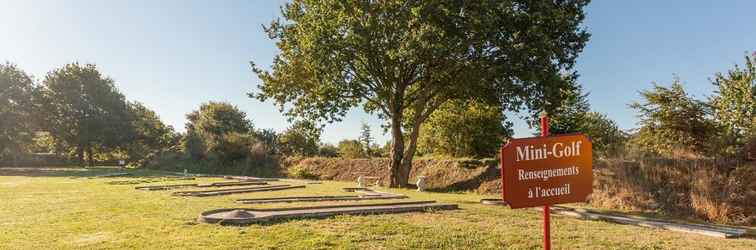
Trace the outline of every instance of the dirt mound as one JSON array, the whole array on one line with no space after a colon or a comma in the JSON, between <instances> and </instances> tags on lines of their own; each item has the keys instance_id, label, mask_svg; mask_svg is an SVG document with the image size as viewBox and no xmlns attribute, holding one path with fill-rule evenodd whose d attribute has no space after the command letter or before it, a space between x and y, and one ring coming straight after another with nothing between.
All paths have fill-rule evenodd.
<instances>
[{"instance_id":1,"label":"dirt mound","mask_svg":"<svg viewBox=\"0 0 756 250\"><path fill-rule=\"evenodd\" d=\"M594 192L590 201L593 206L617 209L654 212L700 218L712 221L731 224L751 225L756 222L756 175L756 166L752 163L738 163L707 160L689 160L645 159L640 161L594 160ZM426 181L429 191L472 191L480 193L497 195L501 193L501 182L499 178L499 170L495 159L478 160L464 159L418 159L414 161L409 181L414 182L417 176L427 176ZM387 178L389 160L385 158L361 159L318 158L288 159L284 162L284 167L291 177L355 182L358 176L371 176L380 177L384 186Z\"/></svg>"},{"instance_id":2,"label":"dirt mound","mask_svg":"<svg viewBox=\"0 0 756 250\"><path fill-rule=\"evenodd\" d=\"M410 174L410 182L414 182L417 176L426 176L427 189L433 191L477 191L482 184L498 179L499 173L496 159L485 159L481 160L473 159L418 159L413 162L413 168ZM372 176L379 177L382 185L387 181L389 158L357 159L325 158L301 158L299 159L288 159L284 161L284 167L290 177L345 181L355 181L360 176Z\"/></svg>"}]
</instances>

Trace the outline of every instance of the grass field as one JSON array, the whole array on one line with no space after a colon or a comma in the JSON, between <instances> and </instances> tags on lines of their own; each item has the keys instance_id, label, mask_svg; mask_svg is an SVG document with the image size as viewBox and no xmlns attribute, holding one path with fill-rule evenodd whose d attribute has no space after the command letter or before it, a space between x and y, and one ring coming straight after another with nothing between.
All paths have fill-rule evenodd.
<instances>
[{"instance_id":1,"label":"grass field","mask_svg":"<svg viewBox=\"0 0 756 250\"><path fill-rule=\"evenodd\" d=\"M309 185L304 189L242 194L214 197L172 197L169 191L136 191L133 185L112 185L107 182L135 178L82 178L113 170L84 170L80 169L17 171L0 168L0 249L295 249L503 249L539 249L542 242L542 218L539 212L532 210L513 210L503 207L479 205L479 199L488 197L472 194L417 193L411 190L380 190L407 194L414 200L432 200L459 204L460 210L383 215L359 216L341 216L324 219L309 219L293 220L243 227L229 227L196 223L195 219L200 212L211 209L231 207L249 207L253 205L234 205L234 199L296 195L325 195L350 194L339 191L343 187L353 187L352 183L331 182ZM593 221L587 221L554 216L552 220L552 244L555 249L756 249L756 238L723 239ZM147 183L142 185L170 184L218 181L222 179L202 178L195 181L180 181ZM151 171L132 170L133 175L142 176L159 174ZM301 204L277 204L253 207L295 206Z\"/></svg>"}]
</instances>

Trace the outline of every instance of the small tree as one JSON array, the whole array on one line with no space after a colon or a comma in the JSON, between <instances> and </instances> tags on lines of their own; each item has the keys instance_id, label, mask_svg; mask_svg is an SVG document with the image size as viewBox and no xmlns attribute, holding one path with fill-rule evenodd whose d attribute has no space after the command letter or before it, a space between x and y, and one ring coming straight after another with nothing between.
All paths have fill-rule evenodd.
<instances>
[{"instance_id":1,"label":"small tree","mask_svg":"<svg viewBox=\"0 0 756 250\"><path fill-rule=\"evenodd\" d=\"M125 149L130 161L135 162L141 161L152 155L158 154L176 145L179 137L176 135L172 126L164 124L156 113L139 102L131 102L128 106L131 117L131 126L128 132L124 131L123 133L127 133L125 141L119 146Z\"/></svg>"},{"instance_id":2,"label":"small tree","mask_svg":"<svg viewBox=\"0 0 756 250\"><path fill-rule=\"evenodd\" d=\"M186 124L187 133L186 146L192 157L199 159L205 157L208 152L222 153L221 150L227 147L220 147L220 143L224 143L223 138L231 134L245 135L250 134L253 130L252 122L246 118L246 113L240 110L235 106L227 103L219 102L209 102L201 105L199 109L188 114L187 115L188 122Z\"/></svg>"},{"instance_id":3,"label":"small tree","mask_svg":"<svg viewBox=\"0 0 756 250\"><path fill-rule=\"evenodd\" d=\"M707 151L708 142L716 132L714 123L708 119L710 111L705 103L694 99L686 94L677 77L669 89L655 84L652 90L640 91L645 103L634 103L629 106L640 112L639 116L641 128L633 139L633 142L639 145L642 149L659 154L671 155L677 150L683 150L689 153L701 155Z\"/></svg>"},{"instance_id":4,"label":"small tree","mask_svg":"<svg viewBox=\"0 0 756 250\"><path fill-rule=\"evenodd\" d=\"M339 155L343 158L352 159L357 158L361 158L365 156L364 148L361 142L357 140L343 140L338 143Z\"/></svg>"},{"instance_id":5,"label":"small tree","mask_svg":"<svg viewBox=\"0 0 756 250\"><path fill-rule=\"evenodd\" d=\"M444 155L456 157L489 157L494 156L502 142L513 134L511 123L505 121L502 110L497 106L493 106L474 101L469 102L453 101L445 104L436 111L422 127L423 134L419 137L418 148L419 153Z\"/></svg>"},{"instance_id":6,"label":"small tree","mask_svg":"<svg viewBox=\"0 0 756 250\"><path fill-rule=\"evenodd\" d=\"M272 129L262 129L264 130L259 130L255 132L256 137L259 142L264 146L267 152L272 155L277 154L279 150L278 145L278 140L279 135Z\"/></svg>"},{"instance_id":7,"label":"small tree","mask_svg":"<svg viewBox=\"0 0 756 250\"><path fill-rule=\"evenodd\" d=\"M370 126L363 122L361 125L361 133L358 139L363 146L364 149L363 149L365 156L370 157L372 156L371 147L373 143L374 138L373 137L372 138Z\"/></svg>"},{"instance_id":8,"label":"small tree","mask_svg":"<svg viewBox=\"0 0 756 250\"><path fill-rule=\"evenodd\" d=\"M605 115L597 112L591 112L588 100L588 93L584 93L581 85L574 83L572 87L562 90L562 101L552 110L548 111L550 122L550 134L583 133L591 137L595 156L601 157L616 156L624 149L624 144L627 140L627 136L616 124ZM540 132L540 124L535 117L531 117L531 124Z\"/></svg>"},{"instance_id":9,"label":"small tree","mask_svg":"<svg viewBox=\"0 0 756 250\"><path fill-rule=\"evenodd\" d=\"M327 143L320 146L318 155L322 157L338 157L339 153L339 148L329 143Z\"/></svg>"},{"instance_id":10,"label":"small tree","mask_svg":"<svg viewBox=\"0 0 756 250\"><path fill-rule=\"evenodd\" d=\"M320 141L320 136L321 130L314 123L307 121L296 121L292 126L282 133L279 138L279 146L282 154L286 155L309 156L313 156L319 153L318 152Z\"/></svg>"},{"instance_id":11,"label":"small tree","mask_svg":"<svg viewBox=\"0 0 756 250\"><path fill-rule=\"evenodd\" d=\"M582 122L580 122L580 127L576 129L576 132L581 132L589 136L592 142L594 154L599 157L609 157L618 156L623 153L625 145L628 139L628 135L619 128L615 122L602 113L594 112L587 112L582 117Z\"/></svg>"},{"instance_id":12,"label":"small tree","mask_svg":"<svg viewBox=\"0 0 756 250\"><path fill-rule=\"evenodd\" d=\"M712 82L717 88L715 95L712 96L709 101L712 107L715 120L721 129L723 145L720 151L728 155L732 155L740 151L750 138L756 137L756 52L753 57L745 56L745 67L741 69L738 65L726 74L717 73Z\"/></svg>"},{"instance_id":13,"label":"small tree","mask_svg":"<svg viewBox=\"0 0 756 250\"><path fill-rule=\"evenodd\" d=\"M571 86L562 90L560 94L561 98L560 102L550 110L546 110L550 119L549 128L551 134L562 134L580 132L584 132L587 119L586 115L590 112L590 106L587 98L589 93L584 93L581 85L573 82ZM540 132L539 114L530 117L530 124ZM536 135L541 133L537 132Z\"/></svg>"},{"instance_id":14,"label":"small tree","mask_svg":"<svg viewBox=\"0 0 756 250\"><path fill-rule=\"evenodd\" d=\"M273 22L265 29L271 39L275 39L280 52L274 59L270 72L253 65L253 70L262 81L259 92L250 95L264 101L271 99L289 115L316 121L337 121L352 108L361 105L365 111L378 114L386 120L392 139L388 181L390 187L407 187L421 126L436 109L448 101L478 99L514 111L526 106L532 110L541 110L550 103L556 103L559 91L577 77L572 67L578 54L583 48L589 37L581 25L588 0L542 1L503 1L493 0L471 1L322 1L295 0L282 7L283 20Z\"/></svg>"}]
</instances>

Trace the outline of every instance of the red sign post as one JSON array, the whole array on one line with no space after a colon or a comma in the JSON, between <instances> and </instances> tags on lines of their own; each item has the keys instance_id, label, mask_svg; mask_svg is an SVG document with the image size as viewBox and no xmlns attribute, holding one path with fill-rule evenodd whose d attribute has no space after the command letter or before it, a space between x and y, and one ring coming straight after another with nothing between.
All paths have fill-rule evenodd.
<instances>
[{"instance_id":1,"label":"red sign post","mask_svg":"<svg viewBox=\"0 0 756 250\"><path fill-rule=\"evenodd\" d=\"M502 198L513 208L522 208L540 206L544 206L544 249L550 249L550 205L555 204L579 202L585 201L588 195L592 194L592 145L587 136L580 134L570 134L550 136L549 131L548 117L541 115L541 137L513 139L501 148L502 180Z\"/></svg>"}]
</instances>

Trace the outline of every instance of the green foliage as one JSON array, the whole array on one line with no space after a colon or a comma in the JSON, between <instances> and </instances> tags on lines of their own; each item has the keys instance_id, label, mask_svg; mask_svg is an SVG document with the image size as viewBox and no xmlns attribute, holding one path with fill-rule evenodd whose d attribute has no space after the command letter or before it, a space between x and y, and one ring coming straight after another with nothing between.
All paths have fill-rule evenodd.
<instances>
[{"instance_id":1,"label":"green foliage","mask_svg":"<svg viewBox=\"0 0 756 250\"><path fill-rule=\"evenodd\" d=\"M596 112L591 112L587 97L588 93L583 93L582 86L574 83L573 88L563 90L562 95L562 101L552 111L548 111L549 119L549 129L551 134L583 133L591 137L594 155L600 157L618 156L624 152L624 145L627 140L627 136L615 123L603 114ZM540 124L536 118L532 116L531 123L535 127L537 131L540 131Z\"/></svg>"},{"instance_id":2,"label":"green foliage","mask_svg":"<svg viewBox=\"0 0 756 250\"><path fill-rule=\"evenodd\" d=\"M315 180L319 179L319 175L315 174L308 170L305 166L300 165L296 165L292 167L290 167L287 171L287 176L292 178L307 179Z\"/></svg>"},{"instance_id":3,"label":"green foliage","mask_svg":"<svg viewBox=\"0 0 756 250\"><path fill-rule=\"evenodd\" d=\"M363 122L361 125L361 131L360 135L358 139L359 141L362 145L365 156L369 157L372 156L372 151L371 147L373 143L374 139L371 134L371 130L368 124L367 124Z\"/></svg>"},{"instance_id":4,"label":"green foliage","mask_svg":"<svg viewBox=\"0 0 756 250\"><path fill-rule=\"evenodd\" d=\"M339 156L343 158L351 159L358 158L362 158L366 157L366 153L364 150L363 144L358 140L343 140L339 142L338 147Z\"/></svg>"},{"instance_id":5,"label":"green foliage","mask_svg":"<svg viewBox=\"0 0 756 250\"><path fill-rule=\"evenodd\" d=\"M634 103L629 106L640 112L639 117L641 127L632 142L645 151L665 155L677 154L681 149L683 153L690 153L700 156L711 149L706 146L716 133L715 125L709 118L710 111L706 103L694 99L686 94L678 79L675 79L670 88L654 85L653 90L640 91L645 103Z\"/></svg>"},{"instance_id":6,"label":"green foliage","mask_svg":"<svg viewBox=\"0 0 756 250\"><path fill-rule=\"evenodd\" d=\"M746 63L744 69L737 66L726 74L717 73L713 79L713 83L717 88L715 95L711 97L709 101L712 108L714 117L722 132L722 146L720 150L724 154L729 155L733 155L739 151L747 143L749 138L756 136L756 53L753 57L745 56Z\"/></svg>"},{"instance_id":7,"label":"green foliage","mask_svg":"<svg viewBox=\"0 0 756 250\"><path fill-rule=\"evenodd\" d=\"M265 129L259 130L254 132L255 136L260 143L269 154L277 154L279 150L278 147L278 134L272 129Z\"/></svg>"},{"instance_id":8,"label":"green foliage","mask_svg":"<svg viewBox=\"0 0 756 250\"><path fill-rule=\"evenodd\" d=\"M131 126L129 130L121 133L128 133L127 140L120 145L126 153L129 162L135 162L138 166L144 159L163 152L178 144L179 137L175 133L173 127L163 123L155 112L138 102L131 102L128 106L131 117Z\"/></svg>"},{"instance_id":9,"label":"green foliage","mask_svg":"<svg viewBox=\"0 0 756 250\"><path fill-rule=\"evenodd\" d=\"M584 132L587 121L587 115L590 111L590 106L587 98L588 94L582 92L582 86L575 83L573 83L572 87L562 90L561 95L561 100L558 105L547 111L549 118L549 130L551 134L564 134L569 133ZM533 116L532 115L530 123L537 129L535 130L540 131L540 125L539 118L540 114ZM535 133L540 136L540 132Z\"/></svg>"},{"instance_id":10,"label":"green foliage","mask_svg":"<svg viewBox=\"0 0 756 250\"><path fill-rule=\"evenodd\" d=\"M375 112L389 122L392 138L390 186L406 186L421 124L440 106L450 100L478 99L513 110L527 107L537 111L554 103L553 99L578 76L571 69L589 36L581 26L586 0L548 1L513 1L503 2L495 0L473 1L319 1L295 0L282 7L283 20L274 21L266 30L271 39L275 40L280 52L274 59L270 72L253 65L253 70L262 81L259 92L249 95L264 101L270 99L289 115L315 121L338 121L352 108L361 105L367 112ZM408 135L409 143L405 148L404 135Z\"/></svg>"},{"instance_id":11,"label":"green foliage","mask_svg":"<svg viewBox=\"0 0 756 250\"><path fill-rule=\"evenodd\" d=\"M250 134L243 134L235 132L231 132L223 135L219 140L213 151L222 162L229 162L247 158L250 154L250 150L254 147L260 147L261 145L257 140L255 136Z\"/></svg>"},{"instance_id":12,"label":"green foliage","mask_svg":"<svg viewBox=\"0 0 756 250\"><path fill-rule=\"evenodd\" d=\"M628 139L628 135L619 128L616 123L601 113L595 112L588 112L583 115L582 122L579 123L580 127L576 131L583 133L589 136L592 142L594 155L600 157L617 157L624 153L625 145Z\"/></svg>"},{"instance_id":13,"label":"green foliage","mask_svg":"<svg viewBox=\"0 0 756 250\"><path fill-rule=\"evenodd\" d=\"M246 118L246 114L235 106L227 103L219 102L209 102L201 105L199 109L188 114L187 115L188 122L186 123L187 137L185 141L185 147L192 157L192 158L199 159L205 158L209 152L213 152L221 154L226 154L222 151L224 148L223 143L229 143L223 140L225 136L233 133L240 134L250 134L253 130L252 123Z\"/></svg>"},{"instance_id":14,"label":"green foliage","mask_svg":"<svg viewBox=\"0 0 756 250\"><path fill-rule=\"evenodd\" d=\"M76 154L82 164L85 151L89 157L89 164L93 164L94 148L103 151L115 150L124 141L123 132L130 127L127 103L124 96L116 88L112 79L101 75L95 65L91 64L81 65L77 63L72 63L49 72L44 79L39 100L42 125L53 137L60 148L72 147L76 149Z\"/></svg>"},{"instance_id":15,"label":"green foliage","mask_svg":"<svg viewBox=\"0 0 756 250\"><path fill-rule=\"evenodd\" d=\"M339 155L339 148L329 143L327 143L320 146L318 155L322 157L338 157Z\"/></svg>"},{"instance_id":16,"label":"green foliage","mask_svg":"<svg viewBox=\"0 0 756 250\"><path fill-rule=\"evenodd\" d=\"M423 154L433 154L457 157L489 157L495 155L500 144L513 133L510 122L506 122L501 110L499 107L473 101L465 103L458 101L444 103L428 120L422 127L423 134L419 137L418 153Z\"/></svg>"},{"instance_id":17,"label":"green foliage","mask_svg":"<svg viewBox=\"0 0 756 250\"><path fill-rule=\"evenodd\" d=\"M320 141L320 136L321 130L314 123L307 121L301 120L296 122L279 136L279 146L281 154L288 156L313 156L319 153L318 152Z\"/></svg>"},{"instance_id":18,"label":"green foliage","mask_svg":"<svg viewBox=\"0 0 756 250\"><path fill-rule=\"evenodd\" d=\"M33 135L33 98L36 88L31 78L26 73L19 69L15 65L8 63L0 64L0 159L4 159L7 155L17 155L24 152L29 145L32 144Z\"/></svg>"}]
</instances>

